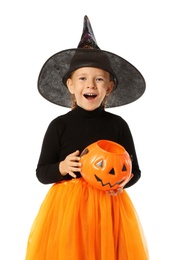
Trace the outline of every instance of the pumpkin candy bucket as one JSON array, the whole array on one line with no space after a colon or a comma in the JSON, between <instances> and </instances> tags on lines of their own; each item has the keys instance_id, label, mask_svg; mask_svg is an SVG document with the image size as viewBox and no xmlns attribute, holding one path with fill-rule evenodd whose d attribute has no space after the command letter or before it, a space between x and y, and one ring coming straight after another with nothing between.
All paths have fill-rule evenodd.
<instances>
[{"instance_id":1,"label":"pumpkin candy bucket","mask_svg":"<svg viewBox=\"0 0 175 260\"><path fill-rule=\"evenodd\" d=\"M82 152L80 156L81 157L80 162L82 163L81 172L82 177L90 184L94 187L101 190L112 190L124 187L127 182L131 179L132 175L131 171L132 167L131 159L124 147L112 141L106 140L100 140L94 143L93 143L85 148Z\"/></svg>"}]
</instances>

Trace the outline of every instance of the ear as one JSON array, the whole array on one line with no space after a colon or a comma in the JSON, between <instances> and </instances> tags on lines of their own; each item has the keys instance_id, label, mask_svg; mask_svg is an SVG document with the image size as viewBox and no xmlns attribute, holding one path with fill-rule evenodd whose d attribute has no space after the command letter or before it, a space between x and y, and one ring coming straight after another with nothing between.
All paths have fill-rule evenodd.
<instances>
[{"instance_id":1,"label":"ear","mask_svg":"<svg viewBox=\"0 0 175 260\"><path fill-rule=\"evenodd\" d=\"M112 81L110 81L108 87L106 91L106 96L109 96L112 91L114 87L114 82Z\"/></svg>"},{"instance_id":2,"label":"ear","mask_svg":"<svg viewBox=\"0 0 175 260\"><path fill-rule=\"evenodd\" d=\"M66 84L70 93L73 94L74 94L73 84L72 83L72 79L70 78L68 78L66 82Z\"/></svg>"}]
</instances>

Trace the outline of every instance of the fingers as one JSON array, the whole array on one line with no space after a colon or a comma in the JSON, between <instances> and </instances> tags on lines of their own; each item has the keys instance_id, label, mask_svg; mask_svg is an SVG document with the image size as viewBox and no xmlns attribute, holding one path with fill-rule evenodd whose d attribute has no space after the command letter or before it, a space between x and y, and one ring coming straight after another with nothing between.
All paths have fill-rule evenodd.
<instances>
[{"instance_id":1,"label":"fingers","mask_svg":"<svg viewBox=\"0 0 175 260\"><path fill-rule=\"evenodd\" d=\"M112 190L106 191L107 194L112 196L116 196L121 193L123 192L123 188L122 187L114 190Z\"/></svg>"},{"instance_id":2,"label":"fingers","mask_svg":"<svg viewBox=\"0 0 175 260\"><path fill-rule=\"evenodd\" d=\"M80 157L77 155L79 155L79 151L78 150L73 153L67 156L66 159L67 160L73 163L71 164L73 165L77 165L80 160Z\"/></svg>"},{"instance_id":3,"label":"fingers","mask_svg":"<svg viewBox=\"0 0 175 260\"><path fill-rule=\"evenodd\" d=\"M64 175L68 174L74 178L76 178L76 174L73 172L80 172L81 168L80 157L77 155L79 155L79 151L78 150L74 152L75 153L70 154L66 157L64 161L60 162L59 167L60 172L63 176Z\"/></svg>"}]
</instances>

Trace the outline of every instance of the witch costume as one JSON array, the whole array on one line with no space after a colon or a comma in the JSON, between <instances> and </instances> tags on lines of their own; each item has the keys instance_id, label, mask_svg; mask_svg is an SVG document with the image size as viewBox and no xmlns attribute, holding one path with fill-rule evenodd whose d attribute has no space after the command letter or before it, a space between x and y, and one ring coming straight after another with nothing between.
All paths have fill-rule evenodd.
<instances>
[{"instance_id":1,"label":"witch costume","mask_svg":"<svg viewBox=\"0 0 175 260\"><path fill-rule=\"evenodd\" d=\"M92 111L85 110L77 105L76 108L63 115L59 116L52 121L49 125L44 138L36 172L37 177L40 182L46 184L53 184L49 190L38 212L31 229L28 240L26 255L26 260L149 260L147 247L142 228L136 211L125 189L137 182L141 175L133 140L129 127L125 120L119 116L105 111L104 106L101 106ZM81 67L95 67L107 71L112 75L115 86L107 101L106 107L115 107L131 103L141 97L145 90L145 82L143 77L139 71L130 63L117 55L100 49L97 44L89 19L85 15L83 31L80 42L77 48L65 50L57 53L48 59L41 69L38 80L38 89L41 95L49 101L55 104L66 107L71 107L71 101L70 94L66 86L66 81L70 76L72 72ZM105 191L97 189L84 180L80 173L76 173L77 177L76 180L69 175L62 176L59 170L59 163L65 159L67 155L72 153L77 150L81 152L89 145L94 142L105 139L113 141L123 146L132 158L132 172L133 176L129 182L124 186L123 192L114 196L108 195Z\"/></svg>"}]
</instances>

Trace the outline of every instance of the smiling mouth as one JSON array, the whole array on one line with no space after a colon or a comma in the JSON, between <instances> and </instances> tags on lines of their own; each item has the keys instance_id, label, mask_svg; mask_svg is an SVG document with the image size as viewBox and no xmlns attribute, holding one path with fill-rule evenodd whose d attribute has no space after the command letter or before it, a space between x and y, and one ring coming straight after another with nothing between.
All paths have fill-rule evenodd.
<instances>
[{"instance_id":1,"label":"smiling mouth","mask_svg":"<svg viewBox=\"0 0 175 260\"><path fill-rule=\"evenodd\" d=\"M112 188L116 185L119 185L123 183L124 181L124 179L119 181L114 184L113 185L108 182L109 183L103 183L102 179L101 179L96 175L94 174L95 177L97 181L101 183L102 186L106 186L109 185L111 189Z\"/></svg>"},{"instance_id":2,"label":"smiling mouth","mask_svg":"<svg viewBox=\"0 0 175 260\"><path fill-rule=\"evenodd\" d=\"M97 96L96 94L85 94L83 95L86 99L91 100L95 99Z\"/></svg>"}]
</instances>

